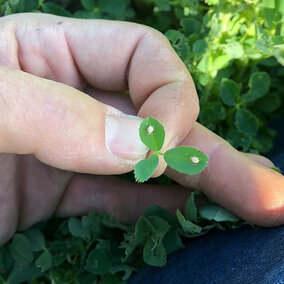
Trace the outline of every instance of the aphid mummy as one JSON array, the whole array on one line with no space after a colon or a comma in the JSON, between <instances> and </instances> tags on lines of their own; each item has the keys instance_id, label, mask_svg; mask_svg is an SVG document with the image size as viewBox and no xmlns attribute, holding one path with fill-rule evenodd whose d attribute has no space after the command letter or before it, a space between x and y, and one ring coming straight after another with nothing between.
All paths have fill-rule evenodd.
<instances>
[{"instance_id":1,"label":"aphid mummy","mask_svg":"<svg viewBox=\"0 0 284 284\"><path fill-rule=\"evenodd\" d=\"M147 127L147 131L148 135L153 133L154 129L152 125L150 125Z\"/></svg>"},{"instance_id":2,"label":"aphid mummy","mask_svg":"<svg viewBox=\"0 0 284 284\"><path fill-rule=\"evenodd\" d=\"M199 158L194 156L195 157L190 157L191 162L195 164L199 163L200 159L199 161Z\"/></svg>"}]
</instances>

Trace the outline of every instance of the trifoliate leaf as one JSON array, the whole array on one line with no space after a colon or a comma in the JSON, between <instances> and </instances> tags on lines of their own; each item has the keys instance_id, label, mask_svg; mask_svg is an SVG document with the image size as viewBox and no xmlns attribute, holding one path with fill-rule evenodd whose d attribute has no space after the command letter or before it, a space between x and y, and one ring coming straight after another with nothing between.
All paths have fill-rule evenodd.
<instances>
[{"instance_id":1,"label":"trifoliate leaf","mask_svg":"<svg viewBox=\"0 0 284 284\"><path fill-rule=\"evenodd\" d=\"M221 81L220 90L220 94L221 98L225 105L234 106L236 103L237 98L240 96L240 89L238 85L235 81L228 79L224 79Z\"/></svg>"},{"instance_id":2,"label":"trifoliate leaf","mask_svg":"<svg viewBox=\"0 0 284 284\"><path fill-rule=\"evenodd\" d=\"M147 181L153 174L158 165L159 159L157 155L151 155L150 158L143 160L139 161L136 165L134 169L134 173L136 181L141 183Z\"/></svg>"},{"instance_id":3,"label":"trifoliate leaf","mask_svg":"<svg viewBox=\"0 0 284 284\"><path fill-rule=\"evenodd\" d=\"M50 253L51 252L46 251L42 253L38 258L35 263L37 267L39 267L41 270L41 272L45 272L46 271L51 267L52 263L52 257Z\"/></svg>"},{"instance_id":4,"label":"trifoliate leaf","mask_svg":"<svg viewBox=\"0 0 284 284\"><path fill-rule=\"evenodd\" d=\"M258 123L257 119L254 114L249 111L245 109L240 109L238 110L237 110L235 118L235 124L238 130L243 133L249 135L254 135L257 133L258 129Z\"/></svg>"},{"instance_id":5,"label":"trifoliate leaf","mask_svg":"<svg viewBox=\"0 0 284 284\"><path fill-rule=\"evenodd\" d=\"M208 163L208 157L203 153L197 149L192 147L180 146L174 148L169 150L164 154L164 158L167 164L172 168L179 172L184 173L191 175L199 174L201 172L205 169Z\"/></svg>"},{"instance_id":6,"label":"trifoliate leaf","mask_svg":"<svg viewBox=\"0 0 284 284\"><path fill-rule=\"evenodd\" d=\"M165 136L165 130L162 124L161 124L155 119L151 117L148 117L143 120L140 126L139 131L141 141L149 148L154 151L157 152L162 148L164 142Z\"/></svg>"},{"instance_id":7,"label":"trifoliate leaf","mask_svg":"<svg viewBox=\"0 0 284 284\"><path fill-rule=\"evenodd\" d=\"M236 216L224 208L217 204L209 204L204 206L199 209L200 216L208 220L214 220L218 222L226 221L235 222L239 221L240 219Z\"/></svg>"},{"instance_id":8,"label":"trifoliate leaf","mask_svg":"<svg viewBox=\"0 0 284 284\"><path fill-rule=\"evenodd\" d=\"M265 72L255 72L250 76L249 85L249 91L243 96L243 100L246 102L250 102L255 100L261 97L267 93L270 87L270 76Z\"/></svg>"},{"instance_id":9,"label":"trifoliate leaf","mask_svg":"<svg viewBox=\"0 0 284 284\"><path fill-rule=\"evenodd\" d=\"M166 251L162 243L157 243L151 238L150 237L147 241L143 250L143 258L146 263L150 265L157 266L161 267L165 265L166 261Z\"/></svg>"}]
</instances>

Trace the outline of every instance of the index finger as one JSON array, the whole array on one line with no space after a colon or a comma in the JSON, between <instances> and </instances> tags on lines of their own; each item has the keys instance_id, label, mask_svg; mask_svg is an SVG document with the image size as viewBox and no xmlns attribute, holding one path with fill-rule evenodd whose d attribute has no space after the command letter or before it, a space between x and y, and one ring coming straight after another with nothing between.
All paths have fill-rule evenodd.
<instances>
[{"instance_id":1,"label":"index finger","mask_svg":"<svg viewBox=\"0 0 284 284\"><path fill-rule=\"evenodd\" d=\"M65 83L77 88L84 88L86 83L98 89L113 91L118 91L129 89L133 102L139 110L138 115L142 117L153 116L162 122L166 129L166 137L163 150L174 146L186 136L197 117L199 109L198 98L190 74L165 37L157 31L148 27L131 23L113 21L69 19L50 15L26 14L20 14L2 18L0 23L5 25L1 32L0 64L16 67L35 75ZM14 45L8 45L1 39L6 35ZM5 61L8 53L11 57Z\"/></svg>"}]
</instances>

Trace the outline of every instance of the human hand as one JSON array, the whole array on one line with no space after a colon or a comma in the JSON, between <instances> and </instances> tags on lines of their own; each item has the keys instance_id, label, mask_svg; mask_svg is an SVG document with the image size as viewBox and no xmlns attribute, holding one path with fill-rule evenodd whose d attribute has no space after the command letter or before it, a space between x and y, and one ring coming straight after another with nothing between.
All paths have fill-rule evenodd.
<instances>
[{"instance_id":1,"label":"human hand","mask_svg":"<svg viewBox=\"0 0 284 284\"><path fill-rule=\"evenodd\" d=\"M144 157L147 151L137 136L140 120L125 116L118 108L126 113L137 114L141 117L153 116L163 123L167 133L164 151L179 144L196 146L211 157L209 166L203 174L190 178L167 169L167 174L187 187L200 188L214 200L246 219L263 225L273 225L283 223L283 198L280 192L284 182L282 176L262 166L234 150L209 131L194 123L198 113L198 100L190 75L165 38L158 32L140 25L119 22L78 20L39 14L19 14L0 18L0 115L1 151L0 188L0 243L6 242L17 229L24 229L54 214L65 216L82 214L90 210L110 213L125 222L133 222L151 203L158 203L172 210L183 205L190 192L189 188L177 186L136 185L111 177L98 176L124 173L132 170L137 160ZM129 89L132 102L135 106L135 111L125 95L121 94L124 89ZM166 166L161 162L155 176L162 173ZM270 163L262 157L252 157L266 163ZM234 175L223 177L223 171L231 174L234 170ZM234 195L240 184L237 197ZM87 90L91 96L82 93ZM225 163L232 158L233 163ZM103 100L106 104L98 103Z\"/></svg>"}]
</instances>

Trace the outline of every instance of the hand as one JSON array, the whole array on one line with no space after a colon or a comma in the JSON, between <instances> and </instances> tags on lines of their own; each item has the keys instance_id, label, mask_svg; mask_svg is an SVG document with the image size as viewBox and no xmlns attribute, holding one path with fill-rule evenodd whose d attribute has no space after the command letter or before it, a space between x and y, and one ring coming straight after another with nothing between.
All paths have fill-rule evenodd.
<instances>
[{"instance_id":1,"label":"hand","mask_svg":"<svg viewBox=\"0 0 284 284\"><path fill-rule=\"evenodd\" d=\"M91 210L110 213L125 222L133 222L151 203L158 203L172 210L183 205L192 188L200 188L213 199L247 220L269 226L284 222L282 189L284 184L283 177L262 165L272 165L264 157L248 156L238 152L221 139L195 122L198 112L198 99L190 75L165 38L158 32L145 26L120 22L79 20L40 14L19 14L0 18L0 154L1 165L0 172L0 244L8 240L17 229L24 229L54 214L61 216L79 215ZM111 177L98 176L124 173L132 170L136 162L145 156L147 151L137 136L140 120L136 117L127 116L119 110L142 117L154 116L165 125L167 135L164 150L179 144L196 146L210 156L210 163L205 172L193 178L166 169L166 173L186 187L176 186L137 185ZM159 176L165 169L165 164L161 163L154 175ZM131 100L122 92L129 88Z\"/></svg>"}]
</instances>

